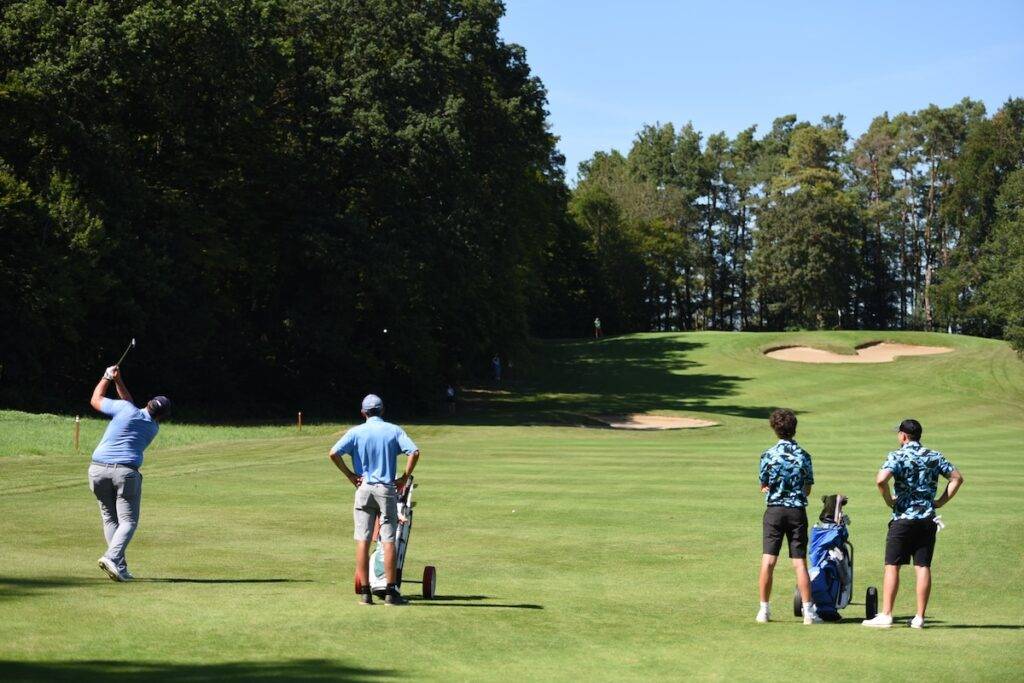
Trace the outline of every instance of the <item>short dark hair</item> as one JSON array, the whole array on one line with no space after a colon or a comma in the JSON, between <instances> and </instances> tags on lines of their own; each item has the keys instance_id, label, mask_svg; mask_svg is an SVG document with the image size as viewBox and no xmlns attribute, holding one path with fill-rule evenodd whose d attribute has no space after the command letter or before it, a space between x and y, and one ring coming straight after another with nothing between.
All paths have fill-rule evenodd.
<instances>
[{"instance_id":1,"label":"short dark hair","mask_svg":"<svg viewBox=\"0 0 1024 683\"><path fill-rule=\"evenodd\" d=\"M919 421L915 419L904 419L897 430L904 433L914 441L918 441L921 437L923 432L923 428Z\"/></svg>"},{"instance_id":2,"label":"short dark hair","mask_svg":"<svg viewBox=\"0 0 1024 683\"><path fill-rule=\"evenodd\" d=\"M362 412L368 417L379 416L383 414L383 406L378 406Z\"/></svg>"},{"instance_id":3,"label":"short dark hair","mask_svg":"<svg viewBox=\"0 0 1024 683\"><path fill-rule=\"evenodd\" d=\"M780 409L773 410L769 420L771 426L776 435L781 439L790 439L795 435L797 426L797 419L795 414L791 409Z\"/></svg>"}]
</instances>

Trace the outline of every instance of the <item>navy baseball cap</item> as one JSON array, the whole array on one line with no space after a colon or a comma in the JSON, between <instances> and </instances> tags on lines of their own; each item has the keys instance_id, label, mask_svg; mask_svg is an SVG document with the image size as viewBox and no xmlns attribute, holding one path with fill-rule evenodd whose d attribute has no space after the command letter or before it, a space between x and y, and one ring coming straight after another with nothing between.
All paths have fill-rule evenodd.
<instances>
[{"instance_id":1,"label":"navy baseball cap","mask_svg":"<svg viewBox=\"0 0 1024 683\"><path fill-rule=\"evenodd\" d=\"M894 430L898 432L902 432L915 439L921 437L923 430L922 425L915 419L909 419L909 418L902 421Z\"/></svg>"},{"instance_id":2,"label":"navy baseball cap","mask_svg":"<svg viewBox=\"0 0 1024 683\"><path fill-rule=\"evenodd\" d=\"M376 410L383 410L383 403L381 398L374 394L369 394L362 399L361 410L364 412L370 412Z\"/></svg>"},{"instance_id":3,"label":"navy baseball cap","mask_svg":"<svg viewBox=\"0 0 1024 683\"><path fill-rule=\"evenodd\" d=\"M160 395L151 399L147 405L147 406L152 416L166 416L170 414L171 402L166 396Z\"/></svg>"}]
</instances>

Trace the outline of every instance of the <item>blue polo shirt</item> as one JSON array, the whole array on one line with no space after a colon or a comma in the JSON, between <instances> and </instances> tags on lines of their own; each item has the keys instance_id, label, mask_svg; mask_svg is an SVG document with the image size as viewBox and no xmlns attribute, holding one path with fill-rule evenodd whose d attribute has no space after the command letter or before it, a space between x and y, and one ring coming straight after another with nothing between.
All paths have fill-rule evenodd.
<instances>
[{"instance_id":1,"label":"blue polo shirt","mask_svg":"<svg viewBox=\"0 0 1024 683\"><path fill-rule=\"evenodd\" d=\"M368 418L364 424L354 427L347 431L331 450L331 454L347 454L352 458L354 471L357 476L363 477L365 483L373 484L378 483L390 484L395 481L396 459L399 452L409 453L418 450L414 443L399 426L384 421L379 417L373 416Z\"/></svg>"},{"instance_id":2,"label":"blue polo shirt","mask_svg":"<svg viewBox=\"0 0 1024 683\"><path fill-rule=\"evenodd\" d=\"M910 441L897 450L889 453L881 468L893 473L895 497L892 519L928 519L935 515L934 502L939 475L948 478L955 468L941 453L927 448L915 441Z\"/></svg>"},{"instance_id":3,"label":"blue polo shirt","mask_svg":"<svg viewBox=\"0 0 1024 683\"><path fill-rule=\"evenodd\" d=\"M142 465L144 451L155 437L159 429L159 424L145 410L141 410L128 401L103 398L100 411L112 418L92 456L94 462L109 464L119 464L138 467Z\"/></svg>"},{"instance_id":4,"label":"blue polo shirt","mask_svg":"<svg viewBox=\"0 0 1024 683\"><path fill-rule=\"evenodd\" d=\"M814 485L813 467L810 454L792 440L782 439L776 445L762 453L759 468L759 479L761 484L769 489L765 497L767 506L777 506L798 508L807 506L807 499L804 490L805 485Z\"/></svg>"}]
</instances>

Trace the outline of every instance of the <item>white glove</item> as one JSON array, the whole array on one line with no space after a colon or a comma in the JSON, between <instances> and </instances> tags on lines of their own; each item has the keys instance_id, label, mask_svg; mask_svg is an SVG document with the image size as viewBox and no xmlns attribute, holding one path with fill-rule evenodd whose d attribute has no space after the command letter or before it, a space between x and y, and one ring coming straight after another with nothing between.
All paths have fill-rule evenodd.
<instances>
[{"instance_id":1,"label":"white glove","mask_svg":"<svg viewBox=\"0 0 1024 683\"><path fill-rule=\"evenodd\" d=\"M937 526L937 532L941 531L946 527L942 520L941 516L936 516L932 519Z\"/></svg>"},{"instance_id":2,"label":"white glove","mask_svg":"<svg viewBox=\"0 0 1024 683\"><path fill-rule=\"evenodd\" d=\"M104 379L111 381L115 379L115 375L114 373L118 366L111 366L106 369L104 375Z\"/></svg>"}]
</instances>

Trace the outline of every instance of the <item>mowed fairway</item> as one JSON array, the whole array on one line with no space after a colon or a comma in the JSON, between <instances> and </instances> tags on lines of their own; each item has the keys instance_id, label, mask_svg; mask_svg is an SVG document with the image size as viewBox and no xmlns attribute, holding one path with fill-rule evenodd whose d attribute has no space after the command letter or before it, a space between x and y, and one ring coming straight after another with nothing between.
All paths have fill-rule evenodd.
<instances>
[{"instance_id":1,"label":"mowed fairway","mask_svg":"<svg viewBox=\"0 0 1024 683\"><path fill-rule=\"evenodd\" d=\"M401 609L357 606L352 589L351 490L325 456L342 425L318 425L298 435L285 428L210 429L168 424L147 456L141 526L128 555L137 583L113 584L94 565L103 548L98 512L85 480L88 455L73 456L66 445L70 422L8 413L3 415L0 515L0 679L158 680L435 679L439 680L816 679L1020 680L1024 671L1024 365L1004 343L976 338L916 333L847 332L776 334L652 334L541 346L535 368L508 393L495 393L448 424L406 424L422 450L415 524L405 575L415 579L425 563L438 566L438 599ZM762 503L757 484L758 455L774 442L765 417L776 406L793 407L800 417L798 439L813 455L817 482L810 515L817 516L819 494L847 493L856 555L855 598L843 623L804 628L792 615L792 571L784 557L777 569L773 624L755 625ZM906 416L923 421L925 444L942 451L965 473L966 485L942 515L948 528L939 535L929 629L876 631L862 628L864 588L880 582L887 513L874 486L874 474L896 440L891 427ZM857 344L879 339L956 348L953 353L873 365L807 365L767 359L761 351L786 343L849 351ZM707 418L722 424L698 430L635 433L587 426L586 414L647 411ZM913 581L906 569L895 616L913 614ZM100 423L88 424L84 451L94 446ZM419 585L406 584L406 594L417 598Z\"/></svg>"}]
</instances>

